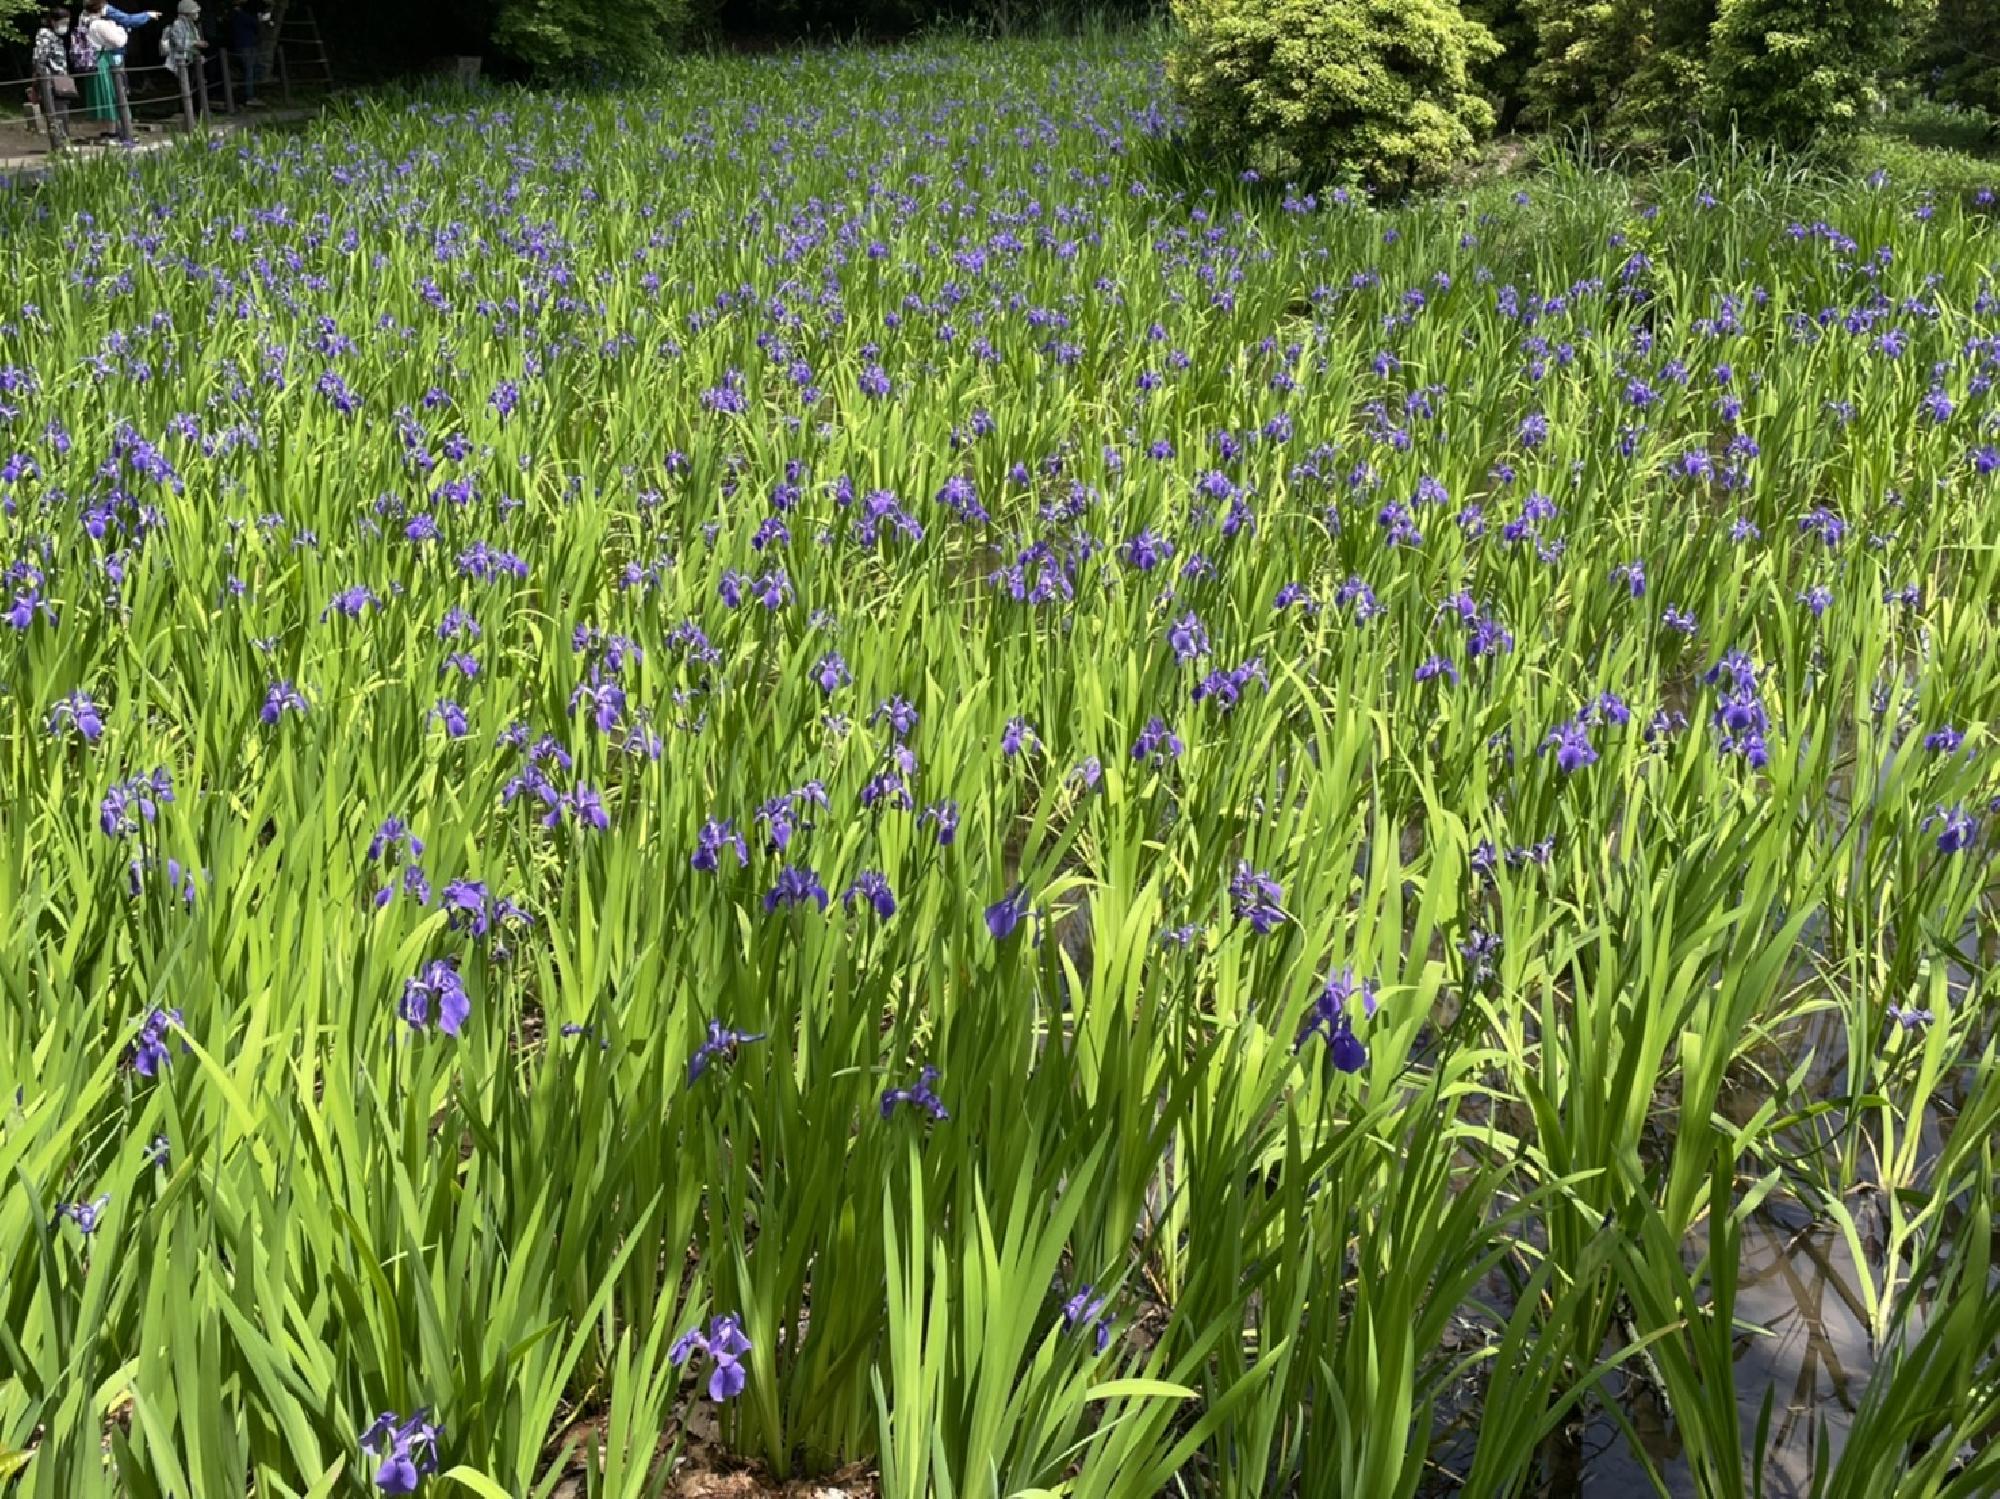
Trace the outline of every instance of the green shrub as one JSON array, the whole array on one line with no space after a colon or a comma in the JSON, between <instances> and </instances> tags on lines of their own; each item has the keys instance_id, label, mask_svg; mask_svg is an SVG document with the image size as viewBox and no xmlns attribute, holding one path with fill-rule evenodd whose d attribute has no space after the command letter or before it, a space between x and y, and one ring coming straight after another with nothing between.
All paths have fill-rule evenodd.
<instances>
[{"instance_id":1,"label":"green shrub","mask_svg":"<svg viewBox=\"0 0 2000 1499\"><path fill-rule=\"evenodd\" d=\"M1612 145L1678 146L1699 126L1709 28L1715 12L1713 0L1525 0L1525 8L1535 30L1535 59L1526 78L1526 117L1538 125L1585 129Z\"/></svg>"},{"instance_id":2,"label":"green shrub","mask_svg":"<svg viewBox=\"0 0 2000 1499\"><path fill-rule=\"evenodd\" d=\"M1796 146L1820 134L1852 132L1865 118L1870 90L1896 53L1904 0L1723 0L1714 26L1709 71L1710 104L1718 129L1732 126L1746 138ZM1992 0L1978 0L1989 11Z\"/></svg>"},{"instance_id":3,"label":"green shrub","mask_svg":"<svg viewBox=\"0 0 2000 1499\"><path fill-rule=\"evenodd\" d=\"M639 75L678 44L689 15L687 0L499 0L492 20L492 45L497 52L520 62L539 75L572 79Z\"/></svg>"},{"instance_id":4,"label":"green shrub","mask_svg":"<svg viewBox=\"0 0 2000 1499\"><path fill-rule=\"evenodd\" d=\"M1170 60L1170 75L1193 116L1197 139L1249 164L1315 183L1354 179L1391 190L1436 182L1471 153L1478 138L1493 127L1494 112L1471 73L1500 50L1485 28L1467 18L1454 0L1173 0L1183 33Z\"/></svg>"},{"instance_id":5,"label":"green shrub","mask_svg":"<svg viewBox=\"0 0 2000 1499\"><path fill-rule=\"evenodd\" d=\"M1991 0L1935 0L1935 10L1918 46L1915 60L1921 81L1934 98L1960 107L1981 109L2000 124L2000 7Z\"/></svg>"}]
</instances>

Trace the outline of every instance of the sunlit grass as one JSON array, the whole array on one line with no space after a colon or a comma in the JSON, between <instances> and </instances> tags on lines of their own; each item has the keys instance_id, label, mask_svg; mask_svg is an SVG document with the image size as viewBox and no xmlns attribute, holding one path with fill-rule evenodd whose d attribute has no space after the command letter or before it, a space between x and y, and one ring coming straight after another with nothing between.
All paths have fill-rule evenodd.
<instances>
[{"instance_id":1,"label":"sunlit grass","mask_svg":"<svg viewBox=\"0 0 2000 1499\"><path fill-rule=\"evenodd\" d=\"M1851 1239L1878 1361L1846 1447L1814 1458L1826 1494L1982 1494L1994 1488L1990 973L2000 626L1995 210L1973 191L1717 156L1627 179L1560 160L1396 210L1223 176L1180 150L1149 42L1098 40L685 61L658 91L602 97L420 96L353 104L313 128L70 171L0 201L0 486L11 611L0 626L0 1249L0 1470L35 1497L364 1493L402 1452L434 1492L654 1494L695 1402L776 1476L870 1461L889 1496L1519 1493L1560 1467L1579 1412L1623 1424L1615 1379L1656 1385L1702 1492L1754 1492L1763 1436L1738 1421L1732 1259L1741 1221L1778 1195ZM1486 1411L1469 1449L1432 1438L1468 1389Z\"/></svg>"}]
</instances>

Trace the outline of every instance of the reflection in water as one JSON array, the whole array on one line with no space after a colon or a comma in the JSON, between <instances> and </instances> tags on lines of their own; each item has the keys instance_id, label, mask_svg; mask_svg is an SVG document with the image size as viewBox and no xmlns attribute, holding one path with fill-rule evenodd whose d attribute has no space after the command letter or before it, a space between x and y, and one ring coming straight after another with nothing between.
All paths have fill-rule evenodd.
<instances>
[{"instance_id":1,"label":"reflection in water","mask_svg":"<svg viewBox=\"0 0 2000 1499\"><path fill-rule=\"evenodd\" d=\"M1744 1449L1750 1451L1767 1390L1772 1403L1765 1467L1765 1493L1772 1499L1802 1499L1810 1490L1813 1453L1824 1439L1828 1458L1837 1459L1874 1363L1856 1265L1845 1238L1832 1226L1810 1224L1797 1205L1774 1201L1743 1225L1736 1318L1748 1330L1739 1334L1736 1383ZM1578 1492L1588 1499L1625 1499L1654 1492L1642 1465L1613 1421L1599 1415L1587 1435L1585 1473ZM1675 1496L1700 1499L1680 1455L1678 1442L1655 1392L1642 1381L1628 1386L1625 1410L1642 1446Z\"/></svg>"}]
</instances>

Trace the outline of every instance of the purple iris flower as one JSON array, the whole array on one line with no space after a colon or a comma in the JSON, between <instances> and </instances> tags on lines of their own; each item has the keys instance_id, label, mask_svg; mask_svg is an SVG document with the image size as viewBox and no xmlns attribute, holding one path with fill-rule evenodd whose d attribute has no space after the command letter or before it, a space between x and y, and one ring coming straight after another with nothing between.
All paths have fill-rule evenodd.
<instances>
[{"instance_id":1,"label":"purple iris flower","mask_svg":"<svg viewBox=\"0 0 2000 1499\"><path fill-rule=\"evenodd\" d=\"M1269 684L1260 657L1253 657L1234 668L1209 672L1197 683L1192 695L1195 702L1210 702L1226 715L1240 702L1244 692L1252 682Z\"/></svg>"},{"instance_id":2,"label":"purple iris flower","mask_svg":"<svg viewBox=\"0 0 2000 1499\"><path fill-rule=\"evenodd\" d=\"M787 866L781 869L773 886L765 895L763 904L767 913L775 912L779 907L795 907L811 902L823 913L829 904L829 896L817 873L809 868L798 866Z\"/></svg>"},{"instance_id":3,"label":"purple iris flower","mask_svg":"<svg viewBox=\"0 0 2000 1499\"><path fill-rule=\"evenodd\" d=\"M901 696L893 696L879 705L871 714L868 723L872 727L886 720L894 737L899 740L905 739L913 730L919 719L918 711Z\"/></svg>"},{"instance_id":4,"label":"purple iris flower","mask_svg":"<svg viewBox=\"0 0 2000 1499\"><path fill-rule=\"evenodd\" d=\"M935 1067L926 1065L921 1070L919 1079L915 1084L886 1090L880 1102L881 1116L886 1120L892 1117L897 1106L904 1103L936 1122L948 1121L951 1115L931 1087L940 1075Z\"/></svg>"},{"instance_id":5,"label":"purple iris flower","mask_svg":"<svg viewBox=\"0 0 2000 1499\"><path fill-rule=\"evenodd\" d=\"M1107 1298L1093 1296L1094 1286L1086 1281L1065 1301L1061 1309L1061 1319L1066 1332L1075 1333L1088 1330L1092 1333L1096 1353L1103 1354L1108 1347L1116 1319L1105 1315Z\"/></svg>"},{"instance_id":6,"label":"purple iris flower","mask_svg":"<svg viewBox=\"0 0 2000 1499\"><path fill-rule=\"evenodd\" d=\"M740 868L748 865L748 853L744 840L735 830L732 820L711 819L705 820L697 835L697 846L690 859L691 867L702 872L716 872L720 854L733 849Z\"/></svg>"},{"instance_id":7,"label":"purple iris flower","mask_svg":"<svg viewBox=\"0 0 2000 1499\"><path fill-rule=\"evenodd\" d=\"M393 1413L383 1412L358 1439L363 1450L380 1460L373 1480L381 1493L404 1495L415 1492L423 1476L437 1471L436 1445L440 1434L438 1427L428 1420L428 1411L421 1407L406 1420Z\"/></svg>"},{"instance_id":8,"label":"purple iris flower","mask_svg":"<svg viewBox=\"0 0 2000 1499\"><path fill-rule=\"evenodd\" d=\"M840 653L836 651L828 651L813 668L812 676L824 693L830 695L841 687L852 682L852 673Z\"/></svg>"},{"instance_id":9,"label":"purple iris flower","mask_svg":"<svg viewBox=\"0 0 2000 1499\"><path fill-rule=\"evenodd\" d=\"M1552 857L1555 843L1554 835L1550 835L1531 845L1509 847L1503 857L1509 867L1519 867L1530 864L1540 867L1547 865Z\"/></svg>"},{"instance_id":10,"label":"purple iris flower","mask_svg":"<svg viewBox=\"0 0 2000 1499\"><path fill-rule=\"evenodd\" d=\"M144 824L155 821L158 805L173 803L174 795L170 775L162 766L147 775L136 776L109 786L100 806L100 825L106 835L115 837L137 833Z\"/></svg>"},{"instance_id":11,"label":"purple iris flower","mask_svg":"<svg viewBox=\"0 0 2000 1499\"><path fill-rule=\"evenodd\" d=\"M1281 884L1265 872L1253 869L1246 859L1238 864L1228 886L1233 914L1239 919L1248 921L1256 933L1269 934L1288 918L1282 908L1283 890Z\"/></svg>"},{"instance_id":12,"label":"purple iris flower","mask_svg":"<svg viewBox=\"0 0 2000 1499\"><path fill-rule=\"evenodd\" d=\"M78 690L59 700L52 706L47 723L47 731L52 737L72 728L86 743L94 744L101 738L104 728L102 711L89 694Z\"/></svg>"},{"instance_id":13,"label":"purple iris flower","mask_svg":"<svg viewBox=\"0 0 2000 1499\"><path fill-rule=\"evenodd\" d=\"M399 845L407 847L408 857L420 858L425 850L425 843L415 836L401 817L391 816L383 821L370 841L366 856L367 860L372 861L396 855Z\"/></svg>"},{"instance_id":14,"label":"purple iris flower","mask_svg":"<svg viewBox=\"0 0 2000 1499\"><path fill-rule=\"evenodd\" d=\"M39 589L32 588L16 594L4 615L6 622L17 631L26 631L32 624L35 613L38 608L53 626L56 622L56 615L52 606L40 596Z\"/></svg>"},{"instance_id":15,"label":"purple iris flower","mask_svg":"<svg viewBox=\"0 0 2000 1499\"><path fill-rule=\"evenodd\" d=\"M935 824L938 846L947 847L954 843L960 820L959 804L954 800L943 800L926 807L918 817L919 824Z\"/></svg>"},{"instance_id":16,"label":"purple iris flower","mask_svg":"<svg viewBox=\"0 0 2000 1499\"><path fill-rule=\"evenodd\" d=\"M600 732L611 732L619 723L626 707L627 693L617 680L604 680L597 665L593 665L588 680L578 685L572 692L569 703L569 711L573 716L582 708L587 708L590 717Z\"/></svg>"},{"instance_id":17,"label":"purple iris flower","mask_svg":"<svg viewBox=\"0 0 2000 1499\"><path fill-rule=\"evenodd\" d=\"M707 1024L707 1037L691 1057L688 1068L688 1082L690 1086L697 1082L713 1061L719 1059L732 1063L740 1046L767 1039L764 1033L746 1033L727 1029L719 1021L711 1020Z\"/></svg>"},{"instance_id":18,"label":"purple iris flower","mask_svg":"<svg viewBox=\"0 0 2000 1499\"><path fill-rule=\"evenodd\" d=\"M57 1221L67 1217L84 1236L92 1235L99 1225L101 1216L110 1199L109 1194L103 1194L91 1201L57 1205L55 1217Z\"/></svg>"},{"instance_id":19,"label":"purple iris flower","mask_svg":"<svg viewBox=\"0 0 2000 1499\"><path fill-rule=\"evenodd\" d=\"M1467 983L1477 986L1494 973L1496 960L1502 945L1502 937L1497 933L1487 932L1477 926L1472 926L1465 940L1458 944L1458 950L1468 964Z\"/></svg>"},{"instance_id":20,"label":"purple iris flower","mask_svg":"<svg viewBox=\"0 0 2000 1499\"><path fill-rule=\"evenodd\" d=\"M128 1052L127 1061L135 1073L144 1078L153 1079L171 1062L171 1052L166 1039L169 1028L181 1026L182 1016L178 1009L154 1008L145 1019Z\"/></svg>"},{"instance_id":21,"label":"purple iris flower","mask_svg":"<svg viewBox=\"0 0 2000 1499\"><path fill-rule=\"evenodd\" d=\"M1168 538L1156 534L1149 529L1143 529L1121 545L1120 555L1126 563L1142 573L1148 572L1172 559L1176 550L1174 543Z\"/></svg>"},{"instance_id":22,"label":"purple iris flower","mask_svg":"<svg viewBox=\"0 0 2000 1499\"><path fill-rule=\"evenodd\" d=\"M401 877L401 889L421 906L426 906L430 903L432 892L428 877L420 865L410 864L405 868ZM386 907L394 898L396 891L395 884L387 884L377 889L373 903L378 910Z\"/></svg>"},{"instance_id":23,"label":"purple iris flower","mask_svg":"<svg viewBox=\"0 0 2000 1499\"><path fill-rule=\"evenodd\" d=\"M741 1393L747 1382L747 1372L743 1365L743 1358L752 1351L752 1344L742 1330L738 1318L731 1313L714 1317L706 1334L699 1328L692 1329L674 1342L669 1351L670 1364L678 1368L697 1353L712 1361L707 1390L712 1401L722 1403Z\"/></svg>"},{"instance_id":24,"label":"purple iris flower","mask_svg":"<svg viewBox=\"0 0 2000 1499\"><path fill-rule=\"evenodd\" d=\"M428 718L443 725L447 738L457 739L466 737L470 732L470 720L466 709L454 700L440 697L429 711Z\"/></svg>"},{"instance_id":25,"label":"purple iris flower","mask_svg":"<svg viewBox=\"0 0 2000 1499\"><path fill-rule=\"evenodd\" d=\"M1210 640L1206 627L1197 615L1191 611L1170 625L1167 634L1168 643L1179 661L1186 664L1208 654L1210 650Z\"/></svg>"},{"instance_id":26,"label":"purple iris flower","mask_svg":"<svg viewBox=\"0 0 2000 1499\"><path fill-rule=\"evenodd\" d=\"M610 820L600 793L586 783L578 782L562 800L562 809L569 811L579 825L595 831L603 831L609 828Z\"/></svg>"},{"instance_id":27,"label":"purple iris flower","mask_svg":"<svg viewBox=\"0 0 2000 1499\"><path fill-rule=\"evenodd\" d=\"M985 920L992 937L997 941L1004 941L1012 936L1029 910L1030 903L1025 886L1017 885L1000 900L986 908Z\"/></svg>"},{"instance_id":28,"label":"purple iris flower","mask_svg":"<svg viewBox=\"0 0 2000 1499\"><path fill-rule=\"evenodd\" d=\"M1359 577L1351 576L1335 591L1334 602L1337 608L1351 605L1355 623L1363 623L1385 612L1385 608L1369 585Z\"/></svg>"},{"instance_id":29,"label":"purple iris flower","mask_svg":"<svg viewBox=\"0 0 2000 1499\"><path fill-rule=\"evenodd\" d=\"M1556 765L1566 775L1596 762L1599 756L1589 741L1587 725L1580 718L1565 723L1552 731L1544 743L1543 749L1556 748Z\"/></svg>"},{"instance_id":30,"label":"purple iris flower","mask_svg":"<svg viewBox=\"0 0 2000 1499\"><path fill-rule=\"evenodd\" d=\"M1732 650L1703 676L1706 683L1719 686L1727 682L1712 718L1720 733L1719 746L1721 754L1741 754L1753 768L1762 769L1769 761L1766 739L1770 724L1759 694L1758 667L1745 653Z\"/></svg>"},{"instance_id":31,"label":"purple iris flower","mask_svg":"<svg viewBox=\"0 0 2000 1499\"><path fill-rule=\"evenodd\" d=\"M768 799L756 811L755 820L767 829L767 851L774 853L785 852L796 833L811 830L814 824L805 820L805 811L813 805L825 807L829 802L823 784L816 779L799 787Z\"/></svg>"},{"instance_id":32,"label":"purple iris flower","mask_svg":"<svg viewBox=\"0 0 2000 1499\"><path fill-rule=\"evenodd\" d=\"M1469 859L1469 866L1472 872L1489 880L1497 870L1499 862L1498 850L1490 839L1481 839L1472 850Z\"/></svg>"},{"instance_id":33,"label":"purple iris flower","mask_svg":"<svg viewBox=\"0 0 2000 1499\"><path fill-rule=\"evenodd\" d=\"M1134 761L1149 761L1156 766L1164 765L1168 760L1178 758L1184 751L1183 742L1160 717L1154 717L1149 720L1132 746L1131 757Z\"/></svg>"},{"instance_id":34,"label":"purple iris flower","mask_svg":"<svg viewBox=\"0 0 2000 1499\"><path fill-rule=\"evenodd\" d=\"M414 976L406 980L404 994L399 1006L399 1014L412 1029L422 1029L431 1023L431 1006L436 1005L436 1026L444 1034L455 1037L470 1014L470 1002L454 959L437 959L428 963Z\"/></svg>"},{"instance_id":35,"label":"purple iris flower","mask_svg":"<svg viewBox=\"0 0 2000 1499\"><path fill-rule=\"evenodd\" d=\"M984 523L990 520L989 513L980 501L973 480L961 475L953 475L947 479L935 496L936 502L965 521L972 523Z\"/></svg>"},{"instance_id":36,"label":"purple iris flower","mask_svg":"<svg viewBox=\"0 0 2000 1499\"><path fill-rule=\"evenodd\" d=\"M1841 517L1827 507L1819 505L1798 520L1798 528L1801 534L1815 535L1828 548L1838 546L1847 533L1848 525Z\"/></svg>"},{"instance_id":37,"label":"purple iris flower","mask_svg":"<svg viewBox=\"0 0 2000 1499\"><path fill-rule=\"evenodd\" d=\"M460 879L447 883L442 893L442 906L448 917L448 924L452 930L465 932L476 938L486 936L494 921L492 897L484 882Z\"/></svg>"},{"instance_id":38,"label":"purple iris flower","mask_svg":"<svg viewBox=\"0 0 2000 1499\"><path fill-rule=\"evenodd\" d=\"M277 724L286 711L303 715L308 711L307 701L290 681L279 680L269 686L259 714L260 720L267 726Z\"/></svg>"},{"instance_id":39,"label":"purple iris flower","mask_svg":"<svg viewBox=\"0 0 2000 1499\"><path fill-rule=\"evenodd\" d=\"M381 598L366 584L357 584L336 591L318 618L324 623L334 613L349 619L359 618L366 609L372 606L379 612L383 606Z\"/></svg>"},{"instance_id":40,"label":"purple iris flower","mask_svg":"<svg viewBox=\"0 0 2000 1499\"><path fill-rule=\"evenodd\" d=\"M1364 980L1357 986L1351 966L1329 976L1320 994L1308 1009L1295 1042L1295 1051L1316 1033L1323 1037L1335 1069L1345 1073L1358 1072L1367 1062L1367 1049L1354 1032L1351 1002L1358 997L1365 1018L1373 1018L1377 1007L1377 984L1372 980Z\"/></svg>"},{"instance_id":41,"label":"purple iris flower","mask_svg":"<svg viewBox=\"0 0 2000 1499\"><path fill-rule=\"evenodd\" d=\"M860 872L841 896L844 907L851 911L858 900L867 902L884 921L895 914L897 905L893 892L885 876L878 871L866 870Z\"/></svg>"},{"instance_id":42,"label":"purple iris flower","mask_svg":"<svg viewBox=\"0 0 2000 1499\"><path fill-rule=\"evenodd\" d=\"M1970 846L1976 838L1978 826L1976 819L1960 805L1947 809L1939 806L1933 816L1925 818L1922 826L1925 831L1935 825L1939 826L1936 843L1939 852L1950 855L1962 852Z\"/></svg>"}]
</instances>

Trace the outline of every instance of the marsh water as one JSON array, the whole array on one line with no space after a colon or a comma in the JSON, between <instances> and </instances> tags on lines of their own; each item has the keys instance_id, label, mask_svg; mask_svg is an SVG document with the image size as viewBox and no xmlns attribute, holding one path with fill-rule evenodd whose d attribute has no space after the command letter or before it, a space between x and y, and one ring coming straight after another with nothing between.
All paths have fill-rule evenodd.
<instances>
[{"instance_id":1,"label":"marsh water","mask_svg":"<svg viewBox=\"0 0 2000 1499\"><path fill-rule=\"evenodd\" d=\"M1837 1457L1875 1361L1861 1299L1861 1279L1844 1236L1830 1226L1809 1224L1795 1206L1783 1204L1762 1210L1743 1226L1737 1299L1738 1322L1762 1333L1738 1336L1737 1400L1746 1451L1754 1439L1765 1394L1771 1391L1771 1414L1765 1460L1765 1493L1773 1499L1809 1494L1814 1451L1824 1439L1829 1457ZM1573 1490L1588 1499L1623 1499L1655 1492L1629 1440L1608 1417L1599 1414L1584 1436L1580 1481ZM1702 1499L1683 1460L1671 1421L1650 1389L1641 1383L1630 1390L1625 1411L1639 1442L1676 1499Z\"/></svg>"}]
</instances>

